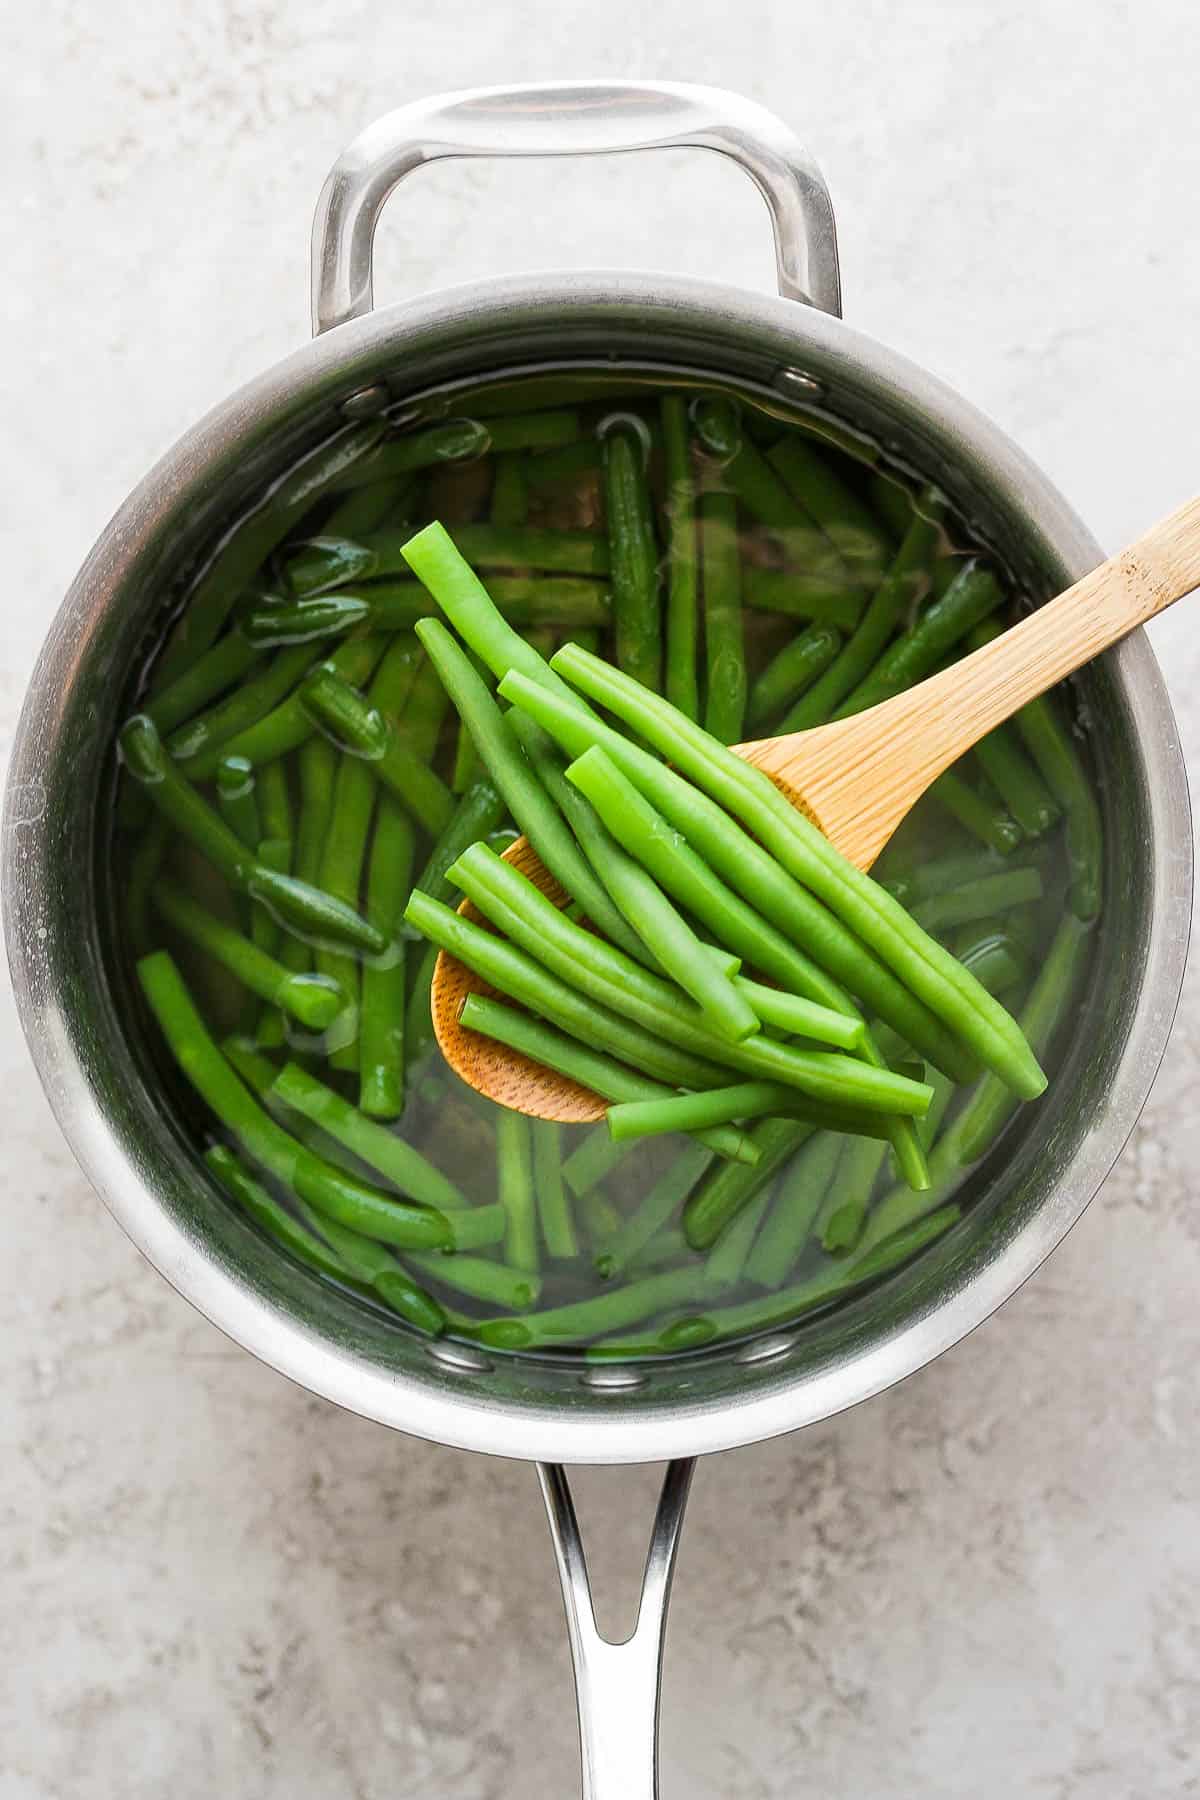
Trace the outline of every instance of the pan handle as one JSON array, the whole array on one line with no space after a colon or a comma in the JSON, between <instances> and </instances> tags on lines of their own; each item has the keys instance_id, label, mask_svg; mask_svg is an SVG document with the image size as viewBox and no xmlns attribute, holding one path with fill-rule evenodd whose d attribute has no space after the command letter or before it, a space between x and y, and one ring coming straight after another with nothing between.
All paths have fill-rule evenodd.
<instances>
[{"instance_id":1,"label":"pan handle","mask_svg":"<svg viewBox=\"0 0 1200 1800\"><path fill-rule=\"evenodd\" d=\"M550 1526L566 1612L578 1707L584 1800L658 1800L658 1720L666 1619L677 1548L695 1464L694 1459L682 1459L667 1465L645 1564L636 1627L628 1639L618 1644L601 1637L596 1624L585 1554L565 1469L557 1464L538 1464L538 1473Z\"/></svg>"},{"instance_id":2,"label":"pan handle","mask_svg":"<svg viewBox=\"0 0 1200 1800\"><path fill-rule=\"evenodd\" d=\"M840 315L841 303L835 221L829 194L819 169L792 131L767 109L730 91L692 84L645 82L557 82L466 90L427 98L384 115L349 144L330 171L315 209L312 245L312 295L314 331L319 333L371 311L373 304L373 238L379 214L396 185L420 166L443 158L588 155L656 148L703 147L730 157L748 174L764 197L772 219L779 293Z\"/></svg>"}]
</instances>

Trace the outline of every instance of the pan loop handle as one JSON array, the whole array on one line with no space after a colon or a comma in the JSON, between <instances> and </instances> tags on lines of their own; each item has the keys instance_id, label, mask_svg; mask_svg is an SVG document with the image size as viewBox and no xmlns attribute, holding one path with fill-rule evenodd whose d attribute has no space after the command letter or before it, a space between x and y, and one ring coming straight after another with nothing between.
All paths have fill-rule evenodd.
<instances>
[{"instance_id":1,"label":"pan loop handle","mask_svg":"<svg viewBox=\"0 0 1200 1800\"><path fill-rule=\"evenodd\" d=\"M694 84L558 82L475 89L431 97L388 113L362 132L336 160L319 198L312 228L313 331L320 333L373 309L373 238L380 211L396 185L420 166L445 158L590 155L670 147L702 147L730 157L749 175L766 201L774 232L779 293L840 316L841 300L835 221L828 190L818 167L789 128L759 104L725 90Z\"/></svg>"},{"instance_id":2,"label":"pan loop handle","mask_svg":"<svg viewBox=\"0 0 1200 1800\"><path fill-rule=\"evenodd\" d=\"M658 1800L658 1720L666 1619L678 1543L695 1464L694 1459L682 1459L667 1465L645 1565L636 1628L627 1640L617 1644L600 1636L596 1623L585 1555L566 1472L560 1464L538 1464L538 1473L548 1517L564 1600L577 1695L584 1800Z\"/></svg>"}]
</instances>

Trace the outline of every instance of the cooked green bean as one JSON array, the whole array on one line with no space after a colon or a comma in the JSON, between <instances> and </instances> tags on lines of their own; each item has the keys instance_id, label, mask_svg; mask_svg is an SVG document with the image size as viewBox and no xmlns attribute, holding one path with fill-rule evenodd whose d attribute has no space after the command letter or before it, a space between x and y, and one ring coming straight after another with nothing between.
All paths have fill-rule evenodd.
<instances>
[{"instance_id":1,"label":"cooked green bean","mask_svg":"<svg viewBox=\"0 0 1200 1800\"><path fill-rule=\"evenodd\" d=\"M384 1127L366 1118L343 1098L293 1062L277 1073L271 1092L274 1098L318 1127L412 1199L447 1215L468 1205L465 1194L416 1149ZM442 1246L449 1247L449 1232L442 1237Z\"/></svg>"},{"instance_id":2,"label":"cooked green bean","mask_svg":"<svg viewBox=\"0 0 1200 1800\"><path fill-rule=\"evenodd\" d=\"M593 1187L600 1184L629 1154L630 1146L612 1143L604 1124L595 1127L565 1160L563 1166L564 1179L576 1197L581 1197Z\"/></svg>"},{"instance_id":3,"label":"cooked green bean","mask_svg":"<svg viewBox=\"0 0 1200 1800\"><path fill-rule=\"evenodd\" d=\"M870 1200L886 1154L885 1146L864 1138L849 1139L839 1162L831 1193L832 1205L823 1211L817 1227L821 1246L827 1254L844 1254L854 1249L860 1241L868 1213Z\"/></svg>"},{"instance_id":4,"label":"cooked green bean","mask_svg":"<svg viewBox=\"0 0 1200 1800\"><path fill-rule=\"evenodd\" d=\"M378 556L372 543L358 540L350 536L338 536L327 531L296 545L284 561L283 574L286 585L297 598L328 594L333 590L369 577L375 572ZM260 629L252 634L254 641L272 641L268 633ZM265 619L271 609L263 609L249 614L251 619Z\"/></svg>"},{"instance_id":5,"label":"cooked green bean","mask_svg":"<svg viewBox=\"0 0 1200 1800\"><path fill-rule=\"evenodd\" d=\"M815 624L797 636L779 651L755 681L750 692L748 706L748 722L752 728L765 727L784 709L788 707L801 696L837 657L843 641L840 632L830 624Z\"/></svg>"},{"instance_id":6,"label":"cooked green bean","mask_svg":"<svg viewBox=\"0 0 1200 1800\"><path fill-rule=\"evenodd\" d=\"M869 599L869 590L853 583L844 575L829 577L807 571L749 567L745 570L742 593L743 603L750 609L830 624L845 633L852 633L860 621Z\"/></svg>"},{"instance_id":7,"label":"cooked green bean","mask_svg":"<svg viewBox=\"0 0 1200 1800\"><path fill-rule=\"evenodd\" d=\"M798 1036L847 1050L865 1051L868 1035L864 1022L856 1014L839 1012L778 988L771 987L738 975L735 985L764 1023L790 1036Z\"/></svg>"},{"instance_id":8,"label":"cooked green bean","mask_svg":"<svg viewBox=\"0 0 1200 1800\"><path fill-rule=\"evenodd\" d=\"M730 1163L714 1168L687 1198L683 1214L683 1226L689 1245L696 1250L709 1249L740 1210L752 1200L793 1150L813 1132L809 1123L786 1118L769 1118L748 1134L758 1154L757 1162L748 1166Z\"/></svg>"},{"instance_id":9,"label":"cooked green bean","mask_svg":"<svg viewBox=\"0 0 1200 1800\"><path fill-rule=\"evenodd\" d=\"M552 659L554 667L637 729L754 830L763 845L796 879L804 881L848 926L860 932L918 996L953 1029L987 1067L994 1067L1022 1098L1032 1098L1044 1091L1046 1078L1014 1020L935 940L930 939L880 886L842 857L813 823L795 808L760 770L743 762L656 696L645 693L621 674L569 644Z\"/></svg>"},{"instance_id":10,"label":"cooked green bean","mask_svg":"<svg viewBox=\"0 0 1200 1800\"><path fill-rule=\"evenodd\" d=\"M620 1100L657 1097L669 1091L660 1083L636 1072L605 1053L596 1051L537 1020L472 992L464 1004L460 1020L465 1029L477 1031L586 1086L605 1099ZM756 1151L745 1135L722 1126L698 1134L699 1140L736 1161L752 1161Z\"/></svg>"},{"instance_id":11,"label":"cooked green bean","mask_svg":"<svg viewBox=\"0 0 1200 1800\"><path fill-rule=\"evenodd\" d=\"M431 768L414 754L381 711L355 689L325 668L306 679L300 691L302 705L360 762L364 775L381 782L428 832L436 834L445 829L454 811L454 798L447 786Z\"/></svg>"},{"instance_id":12,"label":"cooked green bean","mask_svg":"<svg viewBox=\"0 0 1200 1800\"><path fill-rule=\"evenodd\" d=\"M637 425L617 417L605 429L601 446L612 589L615 654L619 666L644 685L658 689L662 672L662 631L658 571L659 560L646 475L646 448Z\"/></svg>"},{"instance_id":13,"label":"cooked green bean","mask_svg":"<svg viewBox=\"0 0 1200 1800\"><path fill-rule=\"evenodd\" d=\"M1005 595L994 575L974 561L965 563L942 596L934 600L909 629L883 652L832 715L841 719L867 709L919 682L942 662L948 652L969 635L980 622L999 607Z\"/></svg>"},{"instance_id":14,"label":"cooked green bean","mask_svg":"<svg viewBox=\"0 0 1200 1800\"><path fill-rule=\"evenodd\" d=\"M238 891L269 906L288 927L350 944L373 954L379 955L388 947L385 935L334 896L257 863L195 788L177 772L146 715L135 715L120 732L120 744L124 767L144 788L159 811L215 865Z\"/></svg>"},{"instance_id":15,"label":"cooked green bean","mask_svg":"<svg viewBox=\"0 0 1200 1800\"><path fill-rule=\"evenodd\" d=\"M666 613L665 690L672 703L693 720L700 716L697 664L698 632L698 553L695 484L692 472L686 402L680 394L663 395L659 410L664 449L666 496L665 502L668 572L668 591Z\"/></svg>"},{"instance_id":16,"label":"cooked green bean","mask_svg":"<svg viewBox=\"0 0 1200 1800\"><path fill-rule=\"evenodd\" d=\"M748 435L744 432L737 403L722 395L698 398L692 406L692 420L701 444L719 463L723 484L751 515L768 528L787 528L812 522L793 498Z\"/></svg>"},{"instance_id":17,"label":"cooked green bean","mask_svg":"<svg viewBox=\"0 0 1200 1800\"><path fill-rule=\"evenodd\" d=\"M968 927L956 939L953 947L960 960L989 991L996 994L1003 993L1021 984L1027 978L1028 968L1024 955L1013 939L999 927L995 919L987 919Z\"/></svg>"},{"instance_id":18,"label":"cooked green bean","mask_svg":"<svg viewBox=\"0 0 1200 1800\"><path fill-rule=\"evenodd\" d=\"M583 907L593 922L611 938L626 945L638 942L580 850L571 829L533 771L487 687L464 652L439 621L423 621L417 631L437 670L451 701L470 730L481 759L512 816L550 872Z\"/></svg>"},{"instance_id":19,"label":"cooked green bean","mask_svg":"<svg viewBox=\"0 0 1200 1800\"><path fill-rule=\"evenodd\" d=\"M390 480L368 483L343 494L321 521L321 535L330 537L354 539L361 535L375 531L399 510L411 506L420 478L414 477L400 483Z\"/></svg>"},{"instance_id":20,"label":"cooked green bean","mask_svg":"<svg viewBox=\"0 0 1200 1800\"><path fill-rule=\"evenodd\" d=\"M530 1123L520 1112L501 1109L496 1117L496 1155L500 1204L506 1216L505 1257L509 1265L535 1273L540 1265L537 1211L533 1180L533 1153Z\"/></svg>"},{"instance_id":21,"label":"cooked green bean","mask_svg":"<svg viewBox=\"0 0 1200 1800\"><path fill-rule=\"evenodd\" d=\"M823 530L851 570L877 580L891 558L890 538L869 506L840 477L831 463L793 432L778 441L767 454L767 460L807 513Z\"/></svg>"},{"instance_id":22,"label":"cooked green bean","mask_svg":"<svg viewBox=\"0 0 1200 1800\"><path fill-rule=\"evenodd\" d=\"M395 479L415 471L481 455L487 448L487 434L481 423L468 419L451 419L401 437L379 443L335 484L339 490Z\"/></svg>"},{"instance_id":23,"label":"cooked green bean","mask_svg":"<svg viewBox=\"0 0 1200 1800\"><path fill-rule=\"evenodd\" d=\"M418 1329L436 1336L444 1330L447 1322L444 1310L437 1301L416 1284L387 1248L358 1232L302 1204L302 1213L327 1239L354 1279L375 1292L388 1305Z\"/></svg>"},{"instance_id":24,"label":"cooked green bean","mask_svg":"<svg viewBox=\"0 0 1200 1800\"><path fill-rule=\"evenodd\" d=\"M429 1254L408 1252L406 1260L423 1275L487 1304L523 1311L536 1304L541 1292L541 1279L536 1272L494 1260L490 1257L437 1253Z\"/></svg>"},{"instance_id":25,"label":"cooked green bean","mask_svg":"<svg viewBox=\"0 0 1200 1800\"><path fill-rule=\"evenodd\" d=\"M572 764L567 776L588 798L611 835L673 897L711 931L722 944L795 994L807 994L820 984L819 970L793 943L732 891L669 825L599 745L591 747ZM850 1022L851 1047L861 1039L861 1026ZM842 1042L837 1031L830 1042ZM819 1008L824 1015L833 1009Z\"/></svg>"},{"instance_id":26,"label":"cooked green bean","mask_svg":"<svg viewBox=\"0 0 1200 1800\"><path fill-rule=\"evenodd\" d=\"M553 1259L566 1260L578 1255L578 1242L569 1198L564 1181L561 1136L561 1127L555 1122L532 1118L528 1122L532 1140L534 1185L541 1236L547 1255Z\"/></svg>"},{"instance_id":27,"label":"cooked green bean","mask_svg":"<svg viewBox=\"0 0 1200 1800\"><path fill-rule=\"evenodd\" d=\"M536 1010L544 1011L548 994L560 1011L559 1024L568 1017L566 994L605 1029L614 1055L623 1041L631 1055L646 1059L652 1045L659 1051L652 1073L674 1085L698 1088L727 1085L722 1069L736 1068L792 1086L821 1103L920 1115L929 1096L925 1084L894 1078L888 1071L837 1053L802 1049L759 1033L738 1043L728 1042L705 1026L700 1015L668 982L643 969L566 918L522 876L477 844L455 866L455 879L479 909L513 940L504 947L508 962L496 950L496 937L464 922L452 927L443 908L430 911L419 894L410 903L409 920L491 983ZM667 1067L655 1031L671 1039L675 1061ZM628 1039L616 1033L615 1013L636 1021ZM539 977L549 986L539 995Z\"/></svg>"},{"instance_id":28,"label":"cooked green bean","mask_svg":"<svg viewBox=\"0 0 1200 1800\"><path fill-rule=\"evenodd\" d=\"M1007 724L995 728L974 746L973 755L1003 803L1026 835L1035 838L1041 836L1055 824L1061 815L1061 809L1034 764L1025 754L1013 730Z\"/></svg>"},{"instance_id":29,"label":"cooked green bean","mask_svg":"<svg viewBox=\"0 0 1200 1800\"><path fill-rule=\"evenodd\" d=\"M740 590L740 563L737 536L736 504L731 494L712 492L702 495L699 512L699 546L705 632L706 677L705 727L724 744L737 742L742 735L748 690Z\"/></svg>"},{"instance_id":30,"label":"cooked green bean","mask_svg":"<svg viewBox=\"0 0 1200 1800\"><path fill-rule=\"evenodd\" d=\"M162 814L153 812L129 859L125 883L123 915L130 946L136 960L152 949L150 917L154 890L171 834L169 822Z\"/></svg>"},{"instance_id":31,"label":"cooked green bean","mask_svg":"<svg viewBox=\"0 0 1200 1800\"><path fill-rule=\"evenodd\" d=\"M793 1092L777 1083L747 1082L705 1091L672 1095L660 1100L631 1102L610 1106L607 1113L608 1128L614 1142L675 1132L693 1132L713 1125L788 1112Z\"/></svg>"},{"instance_id":32,"label":"cooked green bean","mask_svg":"<svg viewBox=\"0 0 1200 1800\"><path fill-rule=\"evenodd\" d=\"M216 1116L252 1158L324 1214L385 1241L415 1248L448 1248L452 1240L451 1224L443 1212L387 1196L329 1164L291 1137L259 1106L215 1045L169 954L159 951L138 963L139 979L147 1001L180 1068Z\"/></svg>"},{"instance_id":33,"label":"cooked green bean","mask_svg":"<svg viewBox=\"0 0 1200 1800\"><path fill-rule=\"evenodd\" d=\"M309 1031L323 1031L331 1025L345 1002L337 986L321 977L292 972L247 937L203 908L175 883L160 875L153 891L153 903L174 928L225 967L249 992L283 1009Z\"/></svg>"},{"instance_id":34,"label":"cooked green bean","mask_svg":"<svg viewBox=\"0 0 1200 1800\"><path fill-rule=\"evenodd\" d=\"M151 692L159 694L212 647L238 597L262 563L323 492L340 483L368 460L385 427L377 420L344 429L300 458L223 542L198 583L191 591L187 609L156 667Z\"/></svg>"},{"instance_id":35,"label":"cooked green bean","mask_svg":"<svg viewBox=\"0 0 1200 1800\"><path fill-rule=\"evenodd\" d=\"M496 457L489 508L489 522L495 527L523 526L527 521L528 509L528 494L524 471L525 457L519 452L509 452Z\"/></svg>"},{"instance_id":36,"label":"cooked green bean","mask_svg":"<svg viewBox=\"0 0 1200 1800\"><path fill-rule=\"evenodd\" d=\"M303 745L316 732L316 725L304 707L298 692L293 691L279 705L219 744L198 750L188 761L188 775L195 780L211 779L221 758L228 754L241 755L256 766L283 756ZM376 634L367 634L344 641L321 665L350 684L365 685L387 646L385 638Z\"/></svg>"},{"instance_id":37,"label":"cooked green bean","mask_svg":"<svg viewBox=\"0 0 1200 1800\"><path fill-rule=\"evenodd\" d=\"M596 1260L599 1271L606 1279L625 1270L678 1211L688 1194L712 1163L712 1152L702 1144L692 1143L682 1147L671 1165L655 1183L605 1246L602 1254Z\"/></svg>"},{"instance_id":38,"label":"cooked green bean","mask_svg":"<svg viewBox=\"0 0 1200 1800\"><path fill-rule=\"evenodd\" d=\"M225 1145L213 1145L204 1151L204 1161L230 1196L270 1234L301 1260L338 1280L345 1280L351 1273L346 1264L329 1245L285 1209Z\"/></svg>"},{"instance_id":39,"label":"cooked green bean","mask_svg":"<svg viewBox=\"0 0 1200 1800\"><path fill-rule=\"evenodd\" d=\"M1103 838L1099 806L1078 753L1050 695L1044 695L1023 707L1015 716L1016 729L1065 816L1067 850L1071 871L1069 903L1079 919L1091 920L1101 907Z\"/></svg>"},{"instance_id":40,"label":"cooked green bean","mask_svg":"<svg viewBox=\"0 0 1200 1800\"><path fill-rule=\"evenodd\" d=\"M850 637L827 669L788 711L776 730L784 734L824 724L863 679L928 582L929 567L937 541L939 527L935 519L915 516L890 568Z\"/></svg>"},{"instance_id":41,"label":"cooked green bean","mask_svg":"<svg viewBox=\"0 0 1200 1800\"><path fill-rule=\"evenodd\" d=\"M192 718L208 703L236 684L261 660L262 653L238 628L223 636L195 662L149 700L143 709L164 738L169 738L176 728Z\"/></svg>"},{"instance_id":42,"label":"cooked green bean","mask_svg":"<svg viewBox=\"0 0 1200 1800\"><path fill-rule=\"evenodd\" d=\"M504 801L488 776L480 775L462 797L451 820L434 845L420 874L412 884L438 900L449 902L455 891L454 884L447 877L447 872L465 850L480 839L484 839L502 823L507 811Z\"/></svg>"},{"instance_id":43,"label":"cooked green bean","mask_svg":"<svg viewBox=\"0 0 1200 1800\"><path fill-rule=\"evenodd\" d=\"M244 633L257 645L305 645L365 626L388 632L411 629L420 618L436 615L436 605L419 582L410 579L371 584L363 589L303 599L249 613L243 622ZM502 576L492 579L491 590L497 608L514 624L532 628L554 626L575 632L608 625L611 613L609 590L599 581L575 576Z\"/></svg>"},{"instance_id":44,"label":"cooked green bean","mask_svg":"<svg viewBox=\"0 0 1200 1800\"><path fill-rule=\"evenodd\" d=\"M575 758L595 742L721 877L797 945L803 945L820 969L806 996L835 1010L847 1008L846 994L839 981L852 984L867 1005L938 1066L969 1080L970 1064L944 1026L821 901L817 900L707 795L573 702L516 672L502 679L500 692L545 729Z\"/></svg>"},{"instance_id":45,"label":"cooked green bean","mask_svg":"<svg viewBox=\"0 0 1200 1800\"><path fill-rule=\"evenodd\" d=\"M361 972L359 1036L360 1109L374 1120L399 1118L404 1107L405 1076L406 955L402 932L404 908L411 885L415 845L413 824L392 794L384 792L378 798L368 863L366 899L367 915L387 933L394 946L389 959L365 963Z\"/></svg>"},{"instance_id":46,"label":"cooked green bean","mask_svg":"<svg viewBox=\"0 0 1200 1800\"><path fill-rule=\"evenodd\" d=\"M853 1143L830 1131L819 1131L801 1144L779 1181L771 1207L744 1268L748 1279L763 1287L778 1288L787 1280L811 1234L815 1223L822 1210L843 1153Z\"/></svg>"},{"instance_id":47,"label":"cooked green bean","mask_svg":"<svg viewBox=\"0 0 1200 1800\"><path fill-rule=\"evenodd\" d=\"M253 854L263 834L260 821L253 767L245 758L230 756L222 759L218 767L216 780L218 812L242 845Z\"/></svg>"},{"instance_id":48,"label":"cooked green bean","mask_svg":"<svg viewBox=\"0 0 1200 1800\"><path fill-rule=\"evenodd\" d=\"M235 738L267 716L297 684L311 661L311 652L302 644L292 644L285 650L279 650L259 673L227 695L206 713L199 713L167 738L167 750L184 764L206 755L205 775L215 769L225 754L239 754Z\"/></svg>"},{"instance_id":49,"label":"cooked green bean","mask_svg":"<svg viewBox=\"0 0 1200 1800\"><path fill-rule=\"evenodd\" d=\"M690 1266L651 1276L605 1292L593 1298L525 1315L522 1319L498 1318L482 1322L477 1331L483 1344L498 1348L521 1349L547 1344L581 1341L633 1325L664 1311L702 1299L710 1291L701 1266Z\"/></svg>"},{"instance_id":50,"label":"cooked green bean","mask_svg":"<svg viewBox=\"0 0 1200 1800\"><path fill-rule=\"evenodd\" d=\"M1036 867L1020 867L975 880L919 901L911 909L912 916L927 931L937 933L1041 898L1043 891L1042 876Z\"/></svg>"},{"instance_id":51,"label":"cooked green bean","mask_svg":"<svg viewBox=\"0 0 1200 1800\"><path fill-rule=\"evenodd\" d=\"M771 1198L770 1186L765 1184L742 1209L710 1250L705 1261L705 1277L713 1288L732 1288L740 1282Z\"/></svg>"},{"instance_id":52,"label":"cooked green bean","mask_svg":"<svg viewBox=\"0 0 1200 1800\"><path fill-rule=\"evenodd\" d=\"M949 769L931 783L927 791L969 832L1001 855L1011 854L1024 840L1022 828L1000 803L984 800L955 769Z\"/></svg>"}]
</instances>

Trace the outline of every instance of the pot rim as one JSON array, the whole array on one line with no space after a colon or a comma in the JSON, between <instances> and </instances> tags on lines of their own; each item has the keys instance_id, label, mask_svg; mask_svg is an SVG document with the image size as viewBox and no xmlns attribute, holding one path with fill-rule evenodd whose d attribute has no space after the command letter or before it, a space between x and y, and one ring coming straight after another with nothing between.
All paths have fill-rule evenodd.
<instances>
[{"instance_id":1,"label":"pot rim","mask_svg":"<svg viewBox=\"0 0 1200 1800\"><path fill-rule=\"evenodd\" d=\"M1117 1159L1145 1102L1168 1040L1183 977L1190 926L1192 847L1186 775L1177 730L1160 671L1141 631L1110 652L1145 765L1154 867L1144 971L1119 1068L1108 1099L1044 1204L994 1256L930 1306L839 1367L812 1373L798 1367L756 1393L644 1411L587 1412L506 1402L463 1383L451 1391L372 1364L275 1307L230 1273L165 1210L138 1169L117 1144L91 1091L54 987L53 944L43 927L47 834L38 817L40 728L35 699L69 687L98 593L111 592L133 569L166 509L175 507L266 407L284 410L344 375L346 399L371 379L380 357L450 319L497 331L545 312L614 319L625 307L661 314L664 327L717 313L777 352L786 367L811 351L825 374L844 371L937 417L943 431L988 464L989 483L1035 526L1074 577L1095 565L1102 552L1052 484L988 419L938 378L843 321L795 302L689 278L590 270L573 275L526 275L474 282L376 311L324 333L244 385L182 436L119 508L71 586L37 662L16 734L6 796L3 883L7 946L22 1026L43 1086L78 1162L126 1233L183 1297L244 1348L311 1391L366 1417L451 1446L523 1458L587 1462L658 1460L727 1449L769 1438L834 1415L915 1372L976 1328L1023 1284L1081 1216Z\"/></svg>"}]
</instances>

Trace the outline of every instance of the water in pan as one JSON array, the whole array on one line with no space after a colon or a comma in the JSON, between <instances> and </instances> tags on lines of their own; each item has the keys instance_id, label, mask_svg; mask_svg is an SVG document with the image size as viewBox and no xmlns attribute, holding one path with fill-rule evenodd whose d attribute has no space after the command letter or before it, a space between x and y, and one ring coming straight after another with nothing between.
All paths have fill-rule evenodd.
<instances>
[{"instance_id":1,"label":"water in pan","mask_svg":"<svg viewBox=\"0 0 1200 1800\"><path fill-rule=\"evenodd\" d=\"M170 1100L241 1204L325 1275L396 1311L398 1329L431 1325L502 1348L609 1357L670 1353L777 1325L858 1294L955 1222L954 1193L1012 1115L993 1082L957 1088L938 1075L924 1138L936 1181L926 1195L899 1186L886 1145L782 1119L745 1126L761 1153L757 1166L728 1162L681 1136L611 1145L605 1127L559 1127L500 1112L450 1073L433 1042L427 1001L433 954L399 919L410 881L456 899L425 870L445 789L497 848L515 829L411 631L435 607L404 564L400 545L430 519L442 520L523 636L546 654L570 639L614 658L604 444L620 442L654 560L661 632L632 651L639 673L726 741L815 724L870 697L858 680L902 643L921 673L965 653L975 632L1003 624L1019 601L1006 574L936 496L862 439L810 420L787 420L728 389L582 371L511 381L386 425L358 427L308 456L216 547L127 709L150 712L175 769L220 813L258 863L317 884L380 928L387 950L358 957L291 929L164 821L126 771L117 780L109 856L118 988L139 1042L155 1045L133 966L146 954L169 952L210 1034L259 1100L287 1063L293 1071L266 1105L289 1135L361 1183L460 1202L476 1214L452 1256L351 1235L224 1125L158 1047L150 1050ZM1019 1015L1057 942L1056 990L1037 1025L1044 1044L1084 974L1086 943L1071 921L1096 914L1099 849L1092 808L1063 809L1063 755L1082 766L1070 694L1051 717L1002 729L916 808L874 872ZM441 780L427 808L376 780L378 725ZM344 721L296 698L312 667L334 655L340 674L375 701ZM251 941L290 974L291 1013L253 989L229 933ZM702 1254L687 1242L682 1223L718 1185L730 1223ZM929 521L917 579L879 600L899 548L917 519ZM912 1050L880 1028L888 1060L911 1066ZM314 1029L335 983L344 1000L331 1026Z\"/></svg>"}]
</instances>

